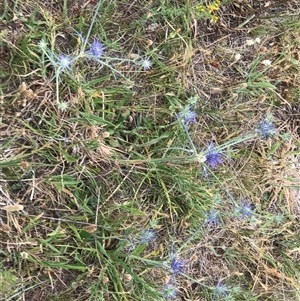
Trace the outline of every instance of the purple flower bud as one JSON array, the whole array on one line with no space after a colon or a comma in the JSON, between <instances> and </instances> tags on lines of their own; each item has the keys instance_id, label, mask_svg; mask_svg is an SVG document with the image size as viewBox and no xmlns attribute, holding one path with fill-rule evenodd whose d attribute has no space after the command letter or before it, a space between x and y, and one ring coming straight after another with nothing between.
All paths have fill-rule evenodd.
<instances>
[{"instance_id":1,"label":"purple flower bud","mask_svg":"<svg viewBox=\"0 0 300 301\"><path fill-rule=\"evenodd\" d=\"M173 285L169 283L167 283L164 287L163 293L163 297L167 300L172 300L176 298L176 294L177 290L176 286Z\"/></svg>"}]
</instances>

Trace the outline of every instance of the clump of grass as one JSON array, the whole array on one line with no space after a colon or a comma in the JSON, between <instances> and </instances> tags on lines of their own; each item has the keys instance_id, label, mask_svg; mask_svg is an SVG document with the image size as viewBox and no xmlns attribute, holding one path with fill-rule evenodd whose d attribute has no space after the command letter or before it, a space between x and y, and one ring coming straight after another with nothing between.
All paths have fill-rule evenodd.
<instances>
[{"instance_id":1,"label":"clump of grass","mask_svg":"<svg viewBox=\"0 0 300 301\"><path fill-rule=\"evenodd\" d=\"M18 291L19 281L16 276L13 270L11 269L9 270L2 270L0 274L0 283L1 297L7 299L7 300ZM2 263L1 266L2 268Z\"/></svg>"}]
</instances>

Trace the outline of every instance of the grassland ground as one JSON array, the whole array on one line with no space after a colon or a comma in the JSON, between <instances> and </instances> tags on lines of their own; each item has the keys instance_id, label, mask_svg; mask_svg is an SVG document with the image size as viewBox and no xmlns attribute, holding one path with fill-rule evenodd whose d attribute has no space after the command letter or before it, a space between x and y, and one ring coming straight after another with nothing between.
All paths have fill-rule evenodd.
<instances>
[{"instance_id":1,"label":"grassland ground","mask_svg":"<svg viewBox=\"0 0 300 301\"><path fill-rule=\"evenodd\" d=\"M171 0L136 1L114 0L59 1L4 0L0 12L0 300L89 301L132 301L171 300L194 301L227 300L246 301L300 301L300 232L299 225L300 203L300 72L300 3L296 0L225 0L221 1Z\"/></svg>"}]
</instances>

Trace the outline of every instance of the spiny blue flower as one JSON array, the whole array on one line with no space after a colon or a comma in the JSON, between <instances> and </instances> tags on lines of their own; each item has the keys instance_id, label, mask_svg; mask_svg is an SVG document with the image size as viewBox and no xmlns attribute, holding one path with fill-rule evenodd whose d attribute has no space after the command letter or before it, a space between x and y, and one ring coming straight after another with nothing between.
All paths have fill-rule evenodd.
<instances>
[{"instance_id":1,"label":"spiny blue flower","mask_svg":"<svg viewBox=\"0 0 300 301\"><path fill-rule=\"evenodd\" d=\"M206 164L210 167L214 169L219 165L223 163L222 158L222 153L214 148L214 144L212 143L211 142L206 153Z\"/></svg>"},{"instance_id":2,"label":"spiny blue flower","mask_svg":"<svg viewBox=\"0 0 300 301\"><path fill-rule=\"evenodd\" d=\"M70 69L70 67L72 63L72 58L70 56L66 55L60 54L58 58L57 65L58 69L59 67L61 71L64 71L66 69Z\"/></svg>"},{"instance_id":3,"label":"spiny blue flower","mask_svg":"<svg viewBox=\"0 0 300 301\"><path fill-rule=\"evenodd\" d=\"M184 261L179 260L175 257L174 256L171 260L170 265L171 274L181 274L183 272L185 263Z\"/></svg>"},{"instance_id":4,"label":"spiny blue flower","mask_svg":"<svg viewBox=\"0 0 300 301\"><path fill-rule=\"evenodd\" d=\"M151 228L147 228L149 229L143 229L139 234L131 235L127 236L126 241L127 239L127 244L125 248L127 251L131 251L135 249L137 246L142 245L146 245L148 244L156 238L156 234L154 230Z\"/></svg>"},{"instance_id":5,"label":"spiny blue flower","mask_svg":"<svg viewBox=\"0 0 300 301\"><path fill-rule=\"evenodd\" d=\"M275 126L273 124L271 120L266 119L259 122L256 132L257 131L263 138L264 139L269 139L267 138L271 137L276 134Z\"/></svg>"},{"instance_id":6,"label":"spiny blue flower","mask_svg":"<svg viewBox=\"0 0 300 301\"><path fill-rule=\"evenodd\" d=\"M245 200L241 202L240 206L239 206L236 208L238 212L238 214L244 217L250 217L253 213L254 206L250 201L246 200Z\"/></svg>"},{"instance_id":7,"label":"spiny blue flower","mask_svg":"<svg viewBox=\"0 0 300 301\"><path fill-rule=\"evenodd\" d=\"M212 208L209 212L205 214L206 220L205 218L204 224L209 224L215 226L219 225L220 223L220 218L219 220L220 215L219 211L216 211L216 210Z\"/></svg>"},{"instance_id":8,"label":"spiny blue flower","mask_svg":"<svg viewBox=\"0 0 300 301\"><path fill-rule=\"evenodd\" d=\"M141 65L144 71L149 70L151 68L152 64L151 60L149 59L151 58L146 58L142 61Z\"/></svg>"},{"instance_id":9,"label":"spiny blue flower","mask_svg":"<svg viewBox=\"0 0 300 301\"><path fill-rule=\"evenodd\" d=\"M220 280L219 279L218 283L214 289L214 295L218 297L227 295L230 290L231 289L227 286L223 284L222 285Z\"/></svg>"},{"instance_id":10,"label":"spiny blue flower","mask_svg":"<svg viewBox=\"0 0 300 301\"><path fill-rule=\"evenodd\" d=\"M143 229L140 234L138 238L137 237L137 241L141 244L147 244L154 240L156 237L156 235L153 229L149 228L150 229Z\"/></svg>"},{"instance_id":11,"label":"spiny blue flower","mask_svg":"<svg viewBox=\"0 0 300 301\"><path fill-rule=\"evenodd\" d=\"M197 116L196 112L191 110L189 105L186 105L177 116L178 120L182 122L185 125L191 124L196 122L196 118Z\"/></svg>"},{"instance_id":12,"label":"spiny blue flower","mask_svg":"<svg viewBox=\"0 0 300 301\"><path fill-rule=\"evenodd\" d=\"M169 283L167 283L164 287L163 293L163 297L167 300L172 300L176 298L177 289L176 286L173 285Z\"/></svg>"},{"instance_id":13,"label":"spiny blue flower","mask_svg":"<svg viewBox=\"0 0 300 301\"><path fill-rule=\"evenodd\" d=\"M86 53L92 58L98 59L98 58L102 57L105 48L104 46L98 39L94 38L93 42L90 46L90 48Z\"/></svg>"}]
</instances>

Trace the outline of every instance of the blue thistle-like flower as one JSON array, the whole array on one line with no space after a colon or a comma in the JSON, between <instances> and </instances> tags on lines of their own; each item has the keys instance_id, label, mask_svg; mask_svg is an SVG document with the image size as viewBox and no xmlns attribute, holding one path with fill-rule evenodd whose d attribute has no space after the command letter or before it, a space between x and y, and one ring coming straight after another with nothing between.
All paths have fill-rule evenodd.
<instances>
[{"instance_id":1,"label":"blue thistle-like flower","mask_svg":"<svg viewBox=\"0 0 300 301\"><path fill-rule=\"evenodd\" d=\"M175 275L177 274L181 274L183 272L185 263L184 261L179 260L175 257L174 256L171 260L170 265L171 274Z\"/></svg>"},{"instance_id":2,"label":"blue thistle-like flower","mask_svg":"<svg viewBox=\"0 0 300 301\"><path fill-rule=\"evenodd\" d=\"M254 206L250 201L246 200L241 202L240 206L237 207L237 213L242 216L245 217L249 217L253 215L253 212Z\"/></svg>"},{"instance_id":3,"label":"blue thistle-like flower","mask_svg":"<svg viewBox=\"0 0 300 301\"><path fill-rule=\"evenodd\" d=\"M224 284L221 284L221 281L219 280L217 285L215 286L213 292L214 290L214 295L218 297L227 295L230 290L230 288Z\"/></svg>"},{"instance_id":4,"label":"blue thistle-like flower","mask_svg":"<svg viewBox=\"0 0 300 301\"><path fill-rule=\"evenodd\" d=\"M219 165L223 163L222 157L222 153L214 148L214 144L212 143L211 142L206 153L206 164L212 168L214 169Z\"/></svg>"},{"instance_id":5,"label":"blue thistle-like flower","mask_svg":"<svg viewBox=\"0 0 300 301\"><path fill-rule=\"evenodd\" d=\"M163 293L163 297L167 300L172 300L176 298L177 289L176 286L173 285L169 283L167 283L164 287Z\"/></svg>"},{"instance_id":6,"label":"blue thistle-like flower","mask_svg":"<svg viewBox=\"0 0 300 301\"><path fill-rule=\"evenodd\" d=\"M150 69L152 65L152 63L150 59L151 58L146 58L142 61L141 65L144 71L146 71Z\"/></svg>"},{"instance_id":7,"label":"blue thistle-like flower","mask_svg":"<svg viewBox=\"0 0 300 301\"><path fill-rule=\"evenodd\" d=\"M264 139L268 139L270 137L274 136L276 133L275 127L272 122L271 120L266 119L261 121L260 121L256 130L263 138Z\"/></svg>"},{"instance_id":8,"label":"blue thistle-like flower","mask_svg":"<svg viewBox=\"0 0 300 301\"><path fill-rule=\"evenodd\" d=\"M102 57L105 48L104 45L97 39L95 37L92 44L90 44L90 48L86 53L92 58L98 59L98 58Z\"/></svg>"},{"instance_id":9,"label":"blue thistle-like flower","mask_svg":"<svg viewBox=\"0 0 300 301\"><path fill-rule=\"evenodd\" d=\"M219 211L216 211L216 210L212 208L209 212L205 214L206 220L205 218L204 224L209 224L215 226L219 225L220 223L220 215Z\"/></svg>"},{"instance_id":10,"label":"blue thistle-like flower","mask_svg":"<svg viewBox=\"0 0 300 301\"><path fill-rule=\"evenodd\" d=\"M147 244L154 240L156 237L156 235L153 229L149 228L150 229L143 229L140 234L138 238L137 237L137 242L141 244Z\"/></svg>"},{"instance_id":11,"label":"blue thistle-like flower","mask_svg":"<svg viewBox=\"0 0 300 301\"><path fill-rule=\"evenodd\" d=\"M196 122L196 118L197 116L196 112L191 110L189 105L186 105L177 116L178 120L180 121L185 125L191 124Z\"/></svg>"},{"instance_id":12,"label":"blue thistle-like flower","mask_svg":"<svg viewBox=\"0 0 300 301\"><path fill-rule=\"evenodd\" d=\"M71 57L70 56L61 54L62 55L59 55L57 63L57 67L60 68L61 71L64 71L66 69L70 69L70 67L72 63L73 62Z\"/></svg>"},{"instance_id":13,"label":"blue thistle-like flower","mask_svg":"<svg viewBox=\"0 0 300 301\"><path fill-rule=\"evenodd\" d=\"M128 244L125 247L127 251L131 251L135 249L137 246L142 245L146 245L155 240L156 236L155 231L151 228L147 228L149 229L143 229L139 234L133 235L128 235L126 239Z\"/></svg>"}]
</instances>

